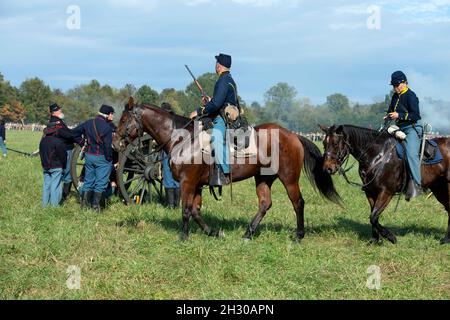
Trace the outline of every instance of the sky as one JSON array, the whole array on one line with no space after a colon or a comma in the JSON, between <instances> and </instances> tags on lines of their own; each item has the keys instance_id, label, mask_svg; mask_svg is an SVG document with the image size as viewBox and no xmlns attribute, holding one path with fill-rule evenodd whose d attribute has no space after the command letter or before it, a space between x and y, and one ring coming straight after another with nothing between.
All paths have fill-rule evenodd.
<instances>
[{"instance_id":1,"label":"sky","mask_svg":"<svg viewBox=\"0 0 450 320\"><path fill-rule=\"evenodd\" d=\"M390 91L390 76L393 71L402 70L407 74L412 89L422 98L450 101L450 0L413 1L370 1L234 0L160 0L50 1L0 0L0 72L16 87L27 78L39 77L52 87L66 90L94 79L119 88L130 82L138 88L145 83L158 90L166 88L185 89L191 80L183 65L188 64L196 75L214 71L215 55L221 52L233 55L232 73L238 85L238 92L248 104L254 101L263 102L265 92L277 82L286 82L295 87L299 97L309 97L313 103L323 103L328 95L339 92L345 94L354 102L369 103L378 100Z\"/></svg>"}]
</instances>

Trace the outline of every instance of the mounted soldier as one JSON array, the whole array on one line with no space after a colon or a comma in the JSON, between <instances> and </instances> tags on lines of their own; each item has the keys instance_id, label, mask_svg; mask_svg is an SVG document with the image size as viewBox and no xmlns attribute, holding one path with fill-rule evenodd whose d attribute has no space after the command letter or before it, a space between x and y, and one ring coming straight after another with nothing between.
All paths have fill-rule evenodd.
<instances>
[{"instance_id":1,"label":"mounted soldier","mask_svg":"<svg viewBox=\"0 0 450 320\"><path fill-rule=\"evenodd\" d=\"M113 164L112 138L113 134L113 128L110 123L114 120L114 108L108 105L102 105L96 118L87 121L75 128L74 132L77 137L85 136L87 147L85 155L85 179L82 192L83 194L82 207L92 207L95 211L100 212L100 204L105 197Z\"/></svg>"},{"instance_id":2,"label":"mounted soldier","mask_svg":"<svg viewBox=\"0 0 450 320\"><path fill-rule=\"evenodd\" d=\"M231 75L230 70L232 64L232 60L231 56L222 53L215 57L216 59L215 71L220 76L215 85L213 97L208 97L203 100L204 106L191 114L190 117L194 118L198 116L205 115L211 118L213 122L212 135L211 141L214 152L215 166L213 167L217 170L212 170L214 176L209 180L213 181L213 186L222 186L230 183L230 176L229 153L226 141L226 123L223 116L224 110L227 105L237 106L238 102L236 84Z\"/></svg>"},{"instance_id":3,"label":"mounted soldier","mask_svg":"<svg viewBox=\"0 0 450 320\"><path fill-rule=\"evenodd\" d=\"M66 152L67 160L66 162L70 164L75 141L74 136L72 130L68 128L64 121L64 114L61 108L58 104L54 103L49 106L50 115L50 119L47 128L52 131L54 136L62 141ZM66 200L70 193L70 189L72 184L72 180L70 170L70 165L67 165L63 173L63 189L62 193L61 204Z\"/></svg>"},{"instance_id":4,"label":"mounted soldier","mask_svg":"<svg viewBox=\"0 0 450 320\"><path fill-rule=\"evenodd\" d=\"M395 121L397 125L406 135L405 143L406 147L406 157L409 170L411 176L408 185L406 196L406 201L421 194L422 192L421 184L420 151L421 140L423 136L423 126L419 106L419 100L415 93L408 87L408 81L406 75L401 71L395 71L391 77L391 84L394 88L395 92L388 110L386 118L388 118Z\"/></svg>"}]
</instances>

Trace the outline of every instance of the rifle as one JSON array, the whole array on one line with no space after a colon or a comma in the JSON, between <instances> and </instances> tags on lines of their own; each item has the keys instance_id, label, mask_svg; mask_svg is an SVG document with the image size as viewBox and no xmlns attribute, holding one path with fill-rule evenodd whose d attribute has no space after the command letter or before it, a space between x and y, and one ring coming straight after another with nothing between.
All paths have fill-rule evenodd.
<instances>
[{"instance_id":1,"label":"rifle","mask_svg":"<svg viewBox=\"0 0 450 320\"><path fill-rule=\"evenodd\" d=\"M27 156L32 157L37 155L38 153L39 155L39 150L34 151L36 152L30 153L29 153L17 150L7 147L6 148L7 150L12 152Z\"/></svg>"},{"instance_id":2,"label":"rifle","mask_svg":"<svg viewBox=\"0 0 450 320\"><path fill-rule=\"evenodd\" d=\"M208 98L205 93L202 87L187 65L185 65L185 67L193 79L195 83L200 91L202 96L202 100L206 103L208 100Z\"/></svg>"}]
</instances>

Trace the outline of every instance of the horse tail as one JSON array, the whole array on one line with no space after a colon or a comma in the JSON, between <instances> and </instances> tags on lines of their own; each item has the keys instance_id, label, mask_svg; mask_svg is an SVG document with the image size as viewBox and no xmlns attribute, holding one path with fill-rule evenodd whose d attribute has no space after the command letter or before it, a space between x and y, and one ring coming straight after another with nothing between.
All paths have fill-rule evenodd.
<instances>
[{"instance_id":1,"label":"horse tail","mask_svg":"<svg viewBox=\"0 0 450 320\"><path fill-rule=\"evenodd\" d=\"M324 159L319 149L313 142L302 136L297 135L305 150L304 155L304 170L306 174L308 179L313 187L320 192L320 194L330 201L339 205L342 206L342 200L335 188L330 174L323 170Z\"/></svg>"}]
</instances>

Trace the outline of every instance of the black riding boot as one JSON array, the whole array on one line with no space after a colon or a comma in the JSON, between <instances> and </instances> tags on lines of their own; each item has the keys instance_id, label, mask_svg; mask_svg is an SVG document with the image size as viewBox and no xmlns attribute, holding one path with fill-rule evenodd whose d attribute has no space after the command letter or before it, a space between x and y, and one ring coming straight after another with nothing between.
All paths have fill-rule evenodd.
<instances>
[{"instance_id":1,"label":"black riding boot","mask_svg":"<svg viewBox=\"0 0 450 320\"><path fill-rule=\"evenodd\" d=\"M209 185L213 187L218 187L230 184L230 181L229 174L224 174L220 165L215 164L210 166L210 174Z\"/></svg>"},{"instance_id":2,"label":"black riding boot","mask_svg":"<svg viewBox=\"0 0 450 320\"><path fill-rule=\"evenodd\" d=\"M181 189L179 188L175 188L174 191L174 206L175 208L179 208L180 206L180 201Z\"/></svg>"},{"instance_id":3,"label":"black riding boot","mask_svg":"<svg viewBox=\"0 0 450 320\"><path fill-rule=\"evenodd\" d=\"M66 201L70 194L70 191L72 183L64 183L63 187L62 198L61 197L60 205L61 205Z\"/></svg>"},{"instance_id":4,"label":"black riding boot","mask_svg":"<svg viewBox=\"0 0 450 320\"><path fill-rule=\"evenodd\" d=\"M102 193L95 192L93 193L92 204L92 208L95 212L100 213L101 211L100 203L102 198Z\"/></svg>"},{"instance_id":5,"label":"black riding boot","mask_svg":"<svg viewBox=\"0 0 450 320\"><path fill-rule=\"evenodd\" d=\"M82 192L81 205L81 209L90 208L92 205L93 192L92 191L88 191L86 192Z\"/></svg>"},{"instance_id":6,"label":"black riding boot","mask_svg":"<svg viewBox=\"0 0 450 320\"><path fill-rule=\"evenodd\" d=\"M166 197L165 202L165 206L169 207L170 208L174 208L174 195L175 197L174 190L176 189L172 188L165 188L165 193Z\"/></svg>"},{"instance_id":7,"label":"black riding boot","mask_svg":"<svg viewBox=\"0 0 450 320\"><path fill-rule=\"evenodd\" d=\"M422 190L421 186L417 185L417 183L411 178L409 181L405 198L406 201L410 201L413 198L418 196L422 194L423 190Z\"/></svg>"},{"instance_id":8,"label":"black riding boot","mask_svg":"<svg viewBox=\"0 0 450 320\"><path fill-rule=\"evenodd\" d=\"M107 199L105 195L105 191L104 193L103 191L102 196L100 200L100 206L101 210L102 210L106 209L107 203Z\"/></svg>"}]
</instances>

